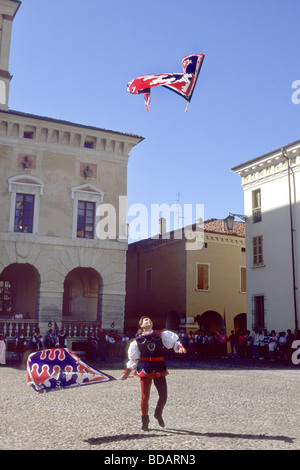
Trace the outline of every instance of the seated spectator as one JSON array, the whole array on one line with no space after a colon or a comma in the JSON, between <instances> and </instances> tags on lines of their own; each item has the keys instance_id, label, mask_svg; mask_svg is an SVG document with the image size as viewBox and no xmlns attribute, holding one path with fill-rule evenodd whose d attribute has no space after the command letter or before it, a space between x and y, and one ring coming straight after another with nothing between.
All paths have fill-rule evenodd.
<instances>
[{"instance_id":1,"label":"seated spectator","mask_svg":"<svg viewBox=\"0 0 300 470\"><path fill-rule=\"evenodd\" d=\"M115 355L115 341L114 337L113 332L108 332L106 336L107 343L108 348L107 353L108 357L114 357Z\"/></svg>"},{"instance_id":2,"label":"seated spectator","mask_svg":"<svg viewBox=\"0 0 300 470\"><path fill-rule=\"evenodd\" d=\"M99 327L97 332L98 350L98 354L102 361L104 361L106 360L107 350L107 345L106 332L103 328Z\"/></svg>"},{"instance_id":3,"label":"seated spectator","mask_svg":"<svg viewBox=\"0 0 300 470\"><path fill-rule=\"evenodd\" d=\"M40 329L37 328L32 338L33 349L34 351L38 351L43 349L43 338L40 332Z\"/></svg>"},{"instance_id":4,"label":"seated spectator","mask_svg":"<svg viewBox=\"0 0 300 470\"><path fill-rule=\"evenodd\" d=\"M97 338L95 332L92 332L89 337L88 340L88 358L94 361L98 360L97 359L98 343Z\"/></svg>"},{"instance_id":5,"label":"seated spectator","mask_svg":"<svg viewBox=\"0 0 300 470\"><path fill-rule=\"evenodd\" d=\"M23 359L24 354L27 348L27 342L24 330L20 330L16 336L15 341L15 351L18 353L19 359L21 362Z\"/></svg>"},{"instance_id":6,"label":"seated spectator","mask_svg":"<svg viewBox=\"0 0 300 470\"><path fill-rule=\"evenodd\" d=\"M58 335L58 344L59 348L67 348L67 336L64 330L62 329L61 329Z\"/></svg>"},{"instance_id":7,"label":"seated spectator","mask_svg":"<svg viewBox=\"0 0 300 470\"><path fill-rule=\"evenodd\" d=\"M52 348L56 348L58 345L58 340L56 334L54 333L52 328L50 328L45 338L45 347L50 349Z\"/></svg>"},{"instance_id":8,"label":"seated spectator","mask_svg":"<svg viewBox=\"0 0 300 470\"><path fill-rule=\"evenodd\" d=\"M17 313L14 313L12 319L23 319L23 315L19 309L18 308Z\"/></svg>"}]
</instances>

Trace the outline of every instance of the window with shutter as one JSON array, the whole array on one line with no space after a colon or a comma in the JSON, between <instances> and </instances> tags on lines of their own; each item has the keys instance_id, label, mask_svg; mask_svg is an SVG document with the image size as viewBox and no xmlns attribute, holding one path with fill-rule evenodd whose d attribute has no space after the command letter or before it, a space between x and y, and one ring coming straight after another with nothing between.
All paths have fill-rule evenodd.
<instances>
[{"instance_id":1,"label":"window with shutter","mask_svg":"<svg viewBox=\"0 0 300 470\"><path fill-rule=\"evenodd\" d=\"M207 264L203 264L197 263L197 273L196 286L197 290L204 291L205 289L205 291L209 290L209 265Z\"/></svg>"}]
</instances>

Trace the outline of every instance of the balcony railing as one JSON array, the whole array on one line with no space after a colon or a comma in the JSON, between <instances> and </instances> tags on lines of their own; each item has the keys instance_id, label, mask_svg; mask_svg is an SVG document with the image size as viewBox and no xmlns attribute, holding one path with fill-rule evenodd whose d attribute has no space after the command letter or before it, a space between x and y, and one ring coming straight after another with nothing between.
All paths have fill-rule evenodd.
<instances>
[{"instance_id":1,"label":"balcony railing","mask_svg":"<svg viewBox=\"0 0 300 470\"><path fill-rule=\"evenodd\" d=\"M8 340L16 338L17 333L23 330L26 337L31 339L35 331L38 326L38 319L18 319L14 320L10 319L4 319L0 318L0 328L2 328L5 335Z\"/></svg>"},{"instance_id":2,"label":"balcony railing","mask_svg":"<svg viewBox=\"0 0 300 470\"><path fill-rule=\"evenodd\" d=\"M31 339L36 329L39 328L39 323L37 319L0 319L0 326L3 330L7 340L14 340L19 331L23 330L25 335L27 339ZM99 321L62 321L59 327L64 330L66 334L68 339L73 340L87 340L91 332L96 332L101 325ZM51 327L53 330L53 325Z\"/></svg>"},{"instance_id":3,"label":"balcony railing","mask_svg":"<svg viewBox=\"0 0 300 470\"><path fill-rule=\"evenodd\" d=\"M89 335L93 332L97 333L97 329L101 327L101 323L97 321L93 322L94 321L66 321L62 320L62 329L65 331L67 338L72 340L79 339L88 339Z\"/></svg>"}]
</instances>

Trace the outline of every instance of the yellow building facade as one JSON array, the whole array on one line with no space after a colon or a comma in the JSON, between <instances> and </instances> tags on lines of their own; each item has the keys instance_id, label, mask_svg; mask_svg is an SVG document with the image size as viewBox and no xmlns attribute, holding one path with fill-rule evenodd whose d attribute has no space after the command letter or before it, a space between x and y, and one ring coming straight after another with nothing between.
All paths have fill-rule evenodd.
<instances>
[{"instance_id":1,"label":"yellow building facade","mask_svg":"<svg viewBox=\"0 0 300 470\"><path fill-rule=\"evenodd\" d=\"M228 335L233 330L244 330L246 326L246 277L245 234L244 223L235 221L233 231L226 230L223 220L211 219L204 223L204 234L202 249L188 250L184 237L176 239L170 233L170 238L161 237L139 241L129 245L127 256L127 267L125 313L125 327L129 330L135 330L139 316L148 315L154 319L156 327L176 329L184 328L188 331L196 331L200 328L206 331L219 331L225 327Z\"/></svg>"}]
</instances>

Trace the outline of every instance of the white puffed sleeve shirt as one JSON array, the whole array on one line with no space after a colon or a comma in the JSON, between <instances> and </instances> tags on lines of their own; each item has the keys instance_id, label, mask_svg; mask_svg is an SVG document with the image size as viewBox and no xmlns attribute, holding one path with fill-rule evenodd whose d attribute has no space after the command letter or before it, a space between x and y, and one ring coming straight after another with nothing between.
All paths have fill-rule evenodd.
<instances>
[{"instance_id":1,"label":"white puffed sleeve shirt","mask_svg":"<svg viewBox=\"0 0 300 470\"><path fill-rule=\"evenodd\" d=\"M182 344L180 343L178 335L172 331L166 330L161 333L161 337L164 347L168 349L173 349L177 353L182 346ZM128 350L128 361L126 367L129 369L136 370L140 357L140 352L136 341L134 339L130 344ZM153 329L149 332L141 333L141 336L146 336L153 333Z\"/></svg>"}]
</instances>

